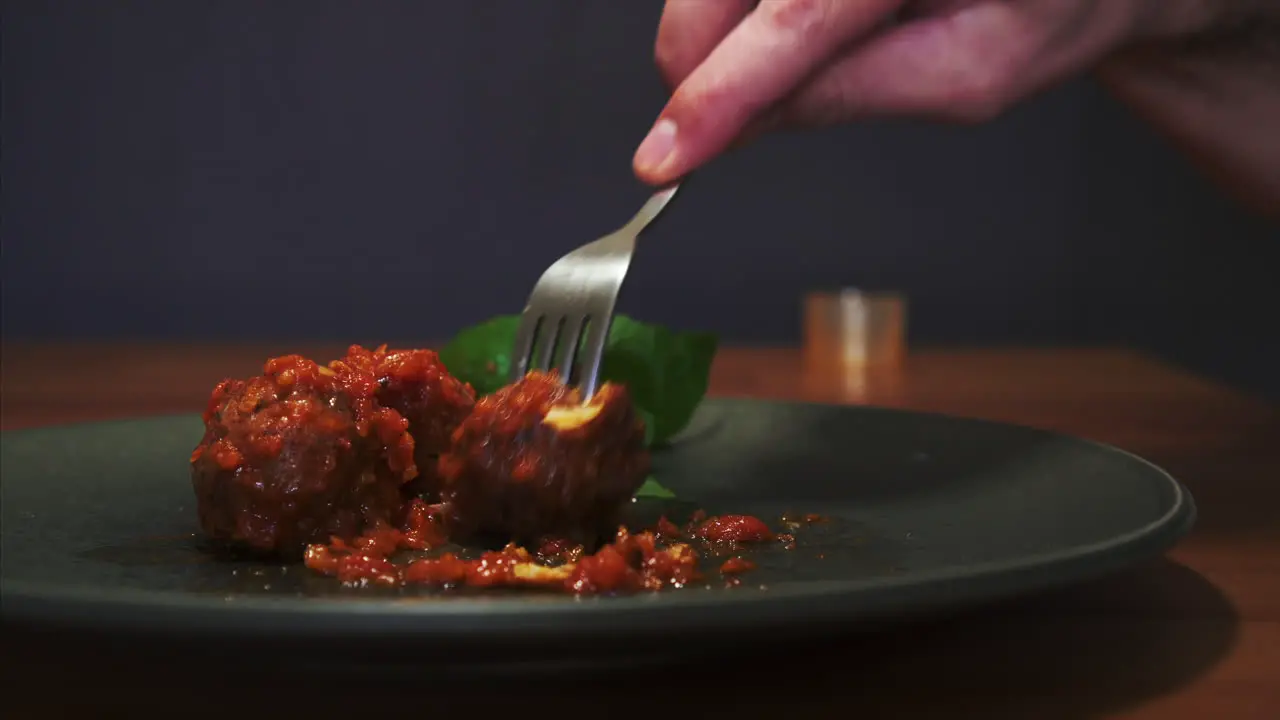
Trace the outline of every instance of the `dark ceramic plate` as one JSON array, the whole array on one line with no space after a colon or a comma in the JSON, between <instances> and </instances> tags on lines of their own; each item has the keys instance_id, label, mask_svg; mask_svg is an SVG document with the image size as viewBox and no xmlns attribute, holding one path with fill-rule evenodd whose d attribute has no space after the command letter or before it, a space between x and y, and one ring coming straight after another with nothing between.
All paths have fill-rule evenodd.
<instances>
[{"instance_id":1,"label":"dark ceramic plate","mask_svg":"<svg viewBox=\"0 0 1280 720\"><path fill-rule=\"evenodd\" d=\"M824 514L830 521L800 528L794 550L772 545L753 554L760 567L738 588L704 587L630 597L578 599L538 594L459 595L346 589L303 568L217 560L200 549L186 461L201 432L199 418L184 416L11 432L2 436L0 494L3 524L2 609L8 627L44 626L205 645L226 640L243 649L257 643L260 658L282 649L347 647L343 657L461 665L500 658L513 663L659 657L698 645L695 640L745 641L830 627L833 621L858 626L957 608L1076 582L1161 554L1189 530L1196 512L1188 492L1160 468L1112 447L1015 426L890 410L738 400L707 401L687 438L655 456L656 475L680 500L636 502L634 514L739 513L756 515L776 526L783 512Z\"/></svg>"}]
</instances>

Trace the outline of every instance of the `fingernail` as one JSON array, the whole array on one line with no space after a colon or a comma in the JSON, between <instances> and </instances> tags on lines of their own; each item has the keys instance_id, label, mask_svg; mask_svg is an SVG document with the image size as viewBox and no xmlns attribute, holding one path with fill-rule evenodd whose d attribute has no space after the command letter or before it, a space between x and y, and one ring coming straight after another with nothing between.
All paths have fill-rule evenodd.
<instances>
[{"instance_id":1,"label":"fingernail","mask_svg":"<svg viewBox=\"0 0 1280 720\"><path fill-rule=\"evenodd\" d=\"M677 127L674 121L668 118L664 118L658 121L636 151L635 162L637 169L646 174L655 174L664 167L674 156Z\"/></svg>"}]
</instances>

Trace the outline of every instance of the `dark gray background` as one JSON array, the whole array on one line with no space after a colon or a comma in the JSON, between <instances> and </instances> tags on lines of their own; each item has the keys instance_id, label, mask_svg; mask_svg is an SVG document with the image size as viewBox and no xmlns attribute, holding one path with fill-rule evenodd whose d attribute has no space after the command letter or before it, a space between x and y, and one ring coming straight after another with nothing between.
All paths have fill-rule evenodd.
<instances>
[{"instance_id":1,"label":"dark gray background","mask_svg":"<svg viewBox=\"0 0 1280 720\"><path fill-rule=\"evenodd\" d=\"M660 2L589 0L316 1L8 0L3 3L3 317L5 337L78 338L421 340L446 337L460 325L518 309L541 268L563 251L612 229L633 212L647 192L630 174L630 155L665 98L650 59ZM910 296L914 344L1128 343L1244 386L1278 395L1274 263L1280 233L1241 212L1089 81L1069 83L981 129L893 123L773 138L717 162L694 179L633 266L623 310L647 319L718 330L732 343L791 343L799 338L799 299L810 289L842 285L898 289Z\"/></svg>"}]
</instances>

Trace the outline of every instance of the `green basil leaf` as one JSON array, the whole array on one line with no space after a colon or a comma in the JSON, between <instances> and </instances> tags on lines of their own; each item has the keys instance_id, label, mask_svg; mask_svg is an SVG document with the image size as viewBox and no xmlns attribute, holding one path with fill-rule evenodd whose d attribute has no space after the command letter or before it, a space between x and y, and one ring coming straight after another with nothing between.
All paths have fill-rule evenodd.
<instances>
[{"instance_id":1,"label":"green basil leaf","mask_svg":"<svg viewBox=\"0 0 1280 720\"><path fill-rule=\"evenodd\" d=\"M635 498L675 499L676 495L672 492L657 482L653 476L649 476L635 494Z\"/></svg>"},{"instance_id":2,"label":"green basil leaf","mask_svg":"<svg viewBox=\"0 0 1280 720\"><path fill-rule=\"evenodd\" d=\"M478 396L491 394L509 383L515 334L519 325L520 316L498 316L480 324L464 329L439 351L440 359L448 370L461 381L471 384Z\"/></svg>"},{"instance_id":3,"label":"green basil leaf","mask_svg":"<svg viewBox=\"0 0 1280 720\"><path fill-rule=\"evenodd\" d=\"M676 332L662 326L638 322L628 317L619 315L614 318L600 373L605 380L627 386L634 403L648 412L652 420L650 435L652 445L662 445L687 425L707 391L711 366L718 344L716 336L710 333Z\"/></svg>"},{"instance_id":4,"label":"green basil leaf","mask_svg":"<svg viewBox=\"0 0 1280 720\"><path fill-rule=\"evenodd\" d=\"M663 444L687 425L707 390L712 360L718 348L717 336L710 333L673 331L664 327L637 321L624 315L615 315L602 361L601 380L625 385L646 427L646 439L651 446ZM457 378L471 384L480 396L492 393L507 384L512 363L512 347L519 322L519 316L499 316L464 330L440 350L441 361Z\"/></svg>"}]
</instances>

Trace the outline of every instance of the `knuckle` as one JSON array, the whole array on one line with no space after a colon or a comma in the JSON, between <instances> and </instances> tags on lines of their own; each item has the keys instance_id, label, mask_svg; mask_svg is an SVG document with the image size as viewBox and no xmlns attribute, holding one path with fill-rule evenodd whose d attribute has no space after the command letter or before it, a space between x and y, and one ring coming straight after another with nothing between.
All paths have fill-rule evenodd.
<instances>
[{"instance_id":1,"label":"knuckle","mask_svg":"<svg viewBox=\"0 0 1280 720\"><path fill-rule=\"evenodd\" d=\"M831 10L831 0L761 0L756 12L761 13L762 18L771 28L804 38L820 34L824 29L830 18Z\"/></svg>"},{"instance_id":2,"label":"knuckle","mask_svg":"<svg viewBox=\"0 0 1280 720\"><path fill-rule=\"evenodd\" d=\"M666 83L673 86L683 79L682 45L668 33L659 33L654 48L654 59L660 74Z\"/></svg>"},{"instance_id":3,"label":"knuckle","mask_svg":"<svg viewBox=\"0 0 1280 720\"><path fill-rule=\"evenodd\" d=\"M700 134L709 117L721 115L726 107L730 107L734 98L728 90L722 86L699 84L693 87L686 84L677 89L671 99L670 105L674 113L679 116L677 121L682 133Z\"/></svg>"},{"instance_id":4,"label":"knuckle","mask_svg":"<svg viewBox=\"0 0 1280 720\"><path fill-rule=\"evenodd\" d=\"M693 69L691 65L690 34L689 25L679 13L670 12L670 2L668 12L664 14L659 24L653 47L654 61L663 80L672 88L679 84Z\"/></svg>"},{"instance_id":5,"label":"knuckle","mask_svg":"<svg viewBox=\"0 0 1280 720\"><path fill-rule=\"evenodd\" d=\"M724 83L691 81L680 86L673 95L668 105L668 111L675 119L683 136L695 138L733 134L747 123L756 112L754 104L749 101L738 88Z\"/></svg>"}]
</instances>

